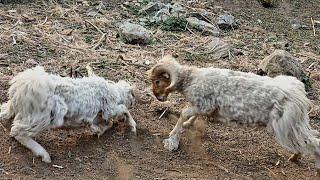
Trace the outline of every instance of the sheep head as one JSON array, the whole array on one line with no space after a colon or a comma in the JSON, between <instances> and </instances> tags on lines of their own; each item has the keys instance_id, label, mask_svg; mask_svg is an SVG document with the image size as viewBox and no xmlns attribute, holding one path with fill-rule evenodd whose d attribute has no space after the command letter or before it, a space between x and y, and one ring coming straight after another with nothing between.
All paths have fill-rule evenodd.
<instances>
[{"instance_id":1,"label":"sheep head","mask_svg":"<svg viewBox=\"0 0 320 180\"><path fill-rule=\"evenodd\" d=\"M181 65L170 55L166 55L147 73L149 73L149 77L152 82L152 89L153 93L159 101L166 101L168 96L171 92L176 90L178 79L179 72L181 68Z\"/></svg>"},{"instance_id":2,"label":"sheep head","mask_svg":"<svg viewBox=\"0 0 320 180\"><path fill-rule=\"evenodd\" d=\"M123 80L121 80L115 84L118 86L119 90L118 90L121 96L121 98L124 104L129 108L133 106L135 102L135 86L130 85L129 83Z\"/></svg>"}]
</instances>

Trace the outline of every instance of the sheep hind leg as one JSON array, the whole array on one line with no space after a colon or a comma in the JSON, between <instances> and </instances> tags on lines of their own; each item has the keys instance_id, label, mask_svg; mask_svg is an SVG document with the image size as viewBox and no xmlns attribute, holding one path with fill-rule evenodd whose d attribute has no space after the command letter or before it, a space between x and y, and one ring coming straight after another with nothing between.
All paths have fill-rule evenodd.
<instances>
[{"instance_id":1,"label":"sheep hind leg","mask_svg":"<svg viewBox=\"0 0 320 180\"><path fill-rule=\"evenodd\" d=\"M49 163L51 163L51 159L50 156L46 150L38 143L30 137L15 136L14 138L23 145L32 151L36 156L40 156L44 162Z\"/></svg>"},{"instance_id":2,"label":"sheep hind leg","mask_svg":"<svg viewBox=\"0 0 320 180\"><path fill-rule=\"evenodd\" d=\"M189 127L193 125L196 119L196 116L192 116L191 119L190 117L188 121L187 119L187 121L183 123L183 128L185 128Z\"/></svg>"}]
</instances>

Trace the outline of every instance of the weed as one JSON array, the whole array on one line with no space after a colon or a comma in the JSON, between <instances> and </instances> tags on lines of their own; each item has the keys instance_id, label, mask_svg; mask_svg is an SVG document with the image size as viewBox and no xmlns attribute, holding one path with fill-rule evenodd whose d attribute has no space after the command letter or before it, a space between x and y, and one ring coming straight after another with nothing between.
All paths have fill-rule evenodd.
<instances>
[{"instance_id":1,"label":"weed","mask_svg":"<svg viewBox=\"0 0 320 180\"><path fill-rule=\"evenodd\" d=\"M161 29L167 31L185 31L186 29L187 22L185 18L181 17L171 16L169 17L164 21L162 23Z\"/></svg>"}]
</instances>

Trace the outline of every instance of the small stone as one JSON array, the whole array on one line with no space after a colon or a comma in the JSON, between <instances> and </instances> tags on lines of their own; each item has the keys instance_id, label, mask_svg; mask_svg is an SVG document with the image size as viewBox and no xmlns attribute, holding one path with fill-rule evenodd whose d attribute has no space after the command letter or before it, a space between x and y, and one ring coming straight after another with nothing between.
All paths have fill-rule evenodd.
<instances>
[{"instance_id":1,"label":"small stone","mask_svg":"<svg viewBox=\"0 0 320 180\"><path fill-rule=\"evenodd\" d=\"M24 63L29 66L35 66L39 64L33 59L29 59Z\"/></svg>"},{"instance_id":2,"label":"small stone","mask_svg":"<svg viewBox=\"0 0 320 180\"><path fill-rule=\"evenodd\" d=\"M280 75L284 75L293 76L297 78L302 81L305 77L306 76L303 69L302 65L288 52L284 50L275 50L273 53L263 59L259 65L258 74L261 75L267 75L271 77L274 77Z\"/></svg>"},{"instance_id":3,"label":"small stone","mask_svg":"<svg viewBox=\"0 0 320 180\"><path fill-rule=\"evenodd\" d=\"M258 19L257 22L258 24L262 24L262 20Z\"/></svg>"},{"instance_id":4,"label":"small stone","mask_svg":"<svg viewBox=\"0 0 320 180\"><path fill-rule=\"evenodd\" d=\"M187 21L190 26L196 29L203 31L205 33L210 34L216 36L220 35L219 34L219 29L213 25L204 21L198 19L194 17L193 17L186 18Z\"/></svg>"},{"instance_id":5,"label":"small stone","mask_svg":"<svg viewBox=\"0 0 320 180\"><path fill-rule=\"evenodd\" d=\"M180 3L177 3L173 4L170 8L170 10L171 8L170 13L174 15L176 14L179 14L180 12L180 14L185 12L185 10Z\"/></svg>"},{"instance_id":6,"label":"small stone","mask_svg":"<svg viewBox=\"0 0 320 180\"><path fill-rule=\"evenodd\" d=\"M128 22L126 22L118 24L119 30L119 35L122 40L126 43L133 44L146 44L150 43L151 39L151 33L146 29L143 26L136 24Z\"/></svg>"},{"instance_id":7,"label":"small stone","mask_svg":"<svg viewBox=\"0 0 320 180\"><path fill-rule=\"evenodd\" d=\"M170 15L169 9L165 7L166 8L163 8L157 12L155 14L150 20L150 22L156 22L156 23L165 21Z\"/></svg>"},{"instance_id":8,"label":"small stone","mask_svg":"<svg viewBox=\"0 0 320 180\"><path fill-rule=\"evenodd\" d=\"M148 60L145 60L144 64L146 65L150 65L152 63Z\"/></svg>"},{"instance_id":9,"label":"small stone","mask_svg":"<svg viewBox=\"0 0 320 180\"><path fill-rule=\"evenodd\" d=\"M136 2L134 5L138 7L141 5L139 2Z\"/></svg>"},{"instance_id":10,"label":"small stone","mask_svg":"<svg viewBox=\"0 0 320 180\"><path fill-rule=\"evenodd\" d=\"M235 20L234 16L230 15L220 15L218 18L218 20L217 24L219 28L224 30L229 29L235 29L239 27L239 22Z\"/></svg>"}]
</instances>

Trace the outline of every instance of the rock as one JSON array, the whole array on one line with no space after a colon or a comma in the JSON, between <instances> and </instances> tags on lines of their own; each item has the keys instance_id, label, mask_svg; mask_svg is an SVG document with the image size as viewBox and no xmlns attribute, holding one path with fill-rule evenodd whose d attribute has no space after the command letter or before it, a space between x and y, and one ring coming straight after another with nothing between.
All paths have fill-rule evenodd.
<instances>
[{"instance_id":1,"label":"rock","mask_svg":"<svg viewBox=\"0 0 320 180\"><path fill-rule=\"evenodd\" d=\"M259 65L258 74L261 75L267 75L271 77L274 77L278 75L286 75L293 76L297 78L302 81L306 76L305 74L302 66L291 54L284 50L275 50L273 53L263 59Z\"/></svg>"},{"instance_id":2,"label":"rock","mask_svg":"<svg viewBox=\"0 0 320 180\"><path fill-rule=\"evenodd\" d=\"M218 18L218 20L217 24L219 28L224 30L229 29L235 29L239 27L239 22L235 20L234 16L230 15L220 15Z\"/></svg>"},{"instance_id":3,"label":"rock","mask_svg":"<svg viewBox=\"0 0 320 180\"><path fill-rule=\"evenodd\" d=\"M25 63L25 64L35 66L39 64L33 59L28 59Z\"/></svg>"},{"instance_id":4,"label":"rock","mask_svg":"<svg viewBox=\"0 0 320 180\"><path fill-rule=\"evenodd\" d=\"M211 23L207 20L211 19L208 17L209 13L208 12L204 10L205 11L197 12L191 12L187 15L190 17L194 17L200 20L207 21L205 22Z\"/></svg>"},{"instance_id":5,"label":"rock","mask_svg":"<svg viewBox=\"0 0 320 180\"><path fill-rule=\"evenodd\" d=\"M145 26L148 21L148 19L144 18L139 18L139 23L141 26Z\"/></svg>"},{"instance_id":6,"label":"rock","mask_svg":"<svg viewBox=\"0 0 320 180\"><path fill-rule=\"evenodd\" d=\"M135 24L128 22L123 22L125 23L118 24L119 28L119 35L122 40L126 43L133 44L146 44L150 43L151 39L151 33L141 25Z\"/></svg>"},{"instance_id":7,"label":"rock","mask_svg":"<svg viewBox=\"0 0 320 180\"><path fill-rule=\"evenodd\" d=\"M301 29L308 29L308 26L304 25L303 23L296 19L292 19L294 20L291 20L291 25L292 29L296 29L294 30Z\"/></svg>"},{"instance_id":8,"label":"rock","mask_svg":"<svg viewBox=\"0 0 320 180\"><path fill-rule=\"evenodd\" d=\"M223 58L232 58L229 56L236 56L242 54L243 54L240 50L236 49L233 48L232 45L224 41L219 38L213 37L212 39L206 46L207 51L210 52L210 56L209 56L211 60L215 60Z\"/></svg>"},{"instance_id":9,"label":"rock","mask_svg":"<svg viewBox=\"0 0 320 180\"><path fill-rule=\"evenodd\" d=\"M194 28L202 31L207 34L212 34L210 35L218 36L219 34L219 29L213 25L204 21L198 19L194 17L190 17L186 18L187 21L190 26Z\"/></svg>"},{"instance_id":10,"label":"rock","mask_svg":"<svg viewBox=\"0 0 320 180\"><path fill-rule=\"evenodd\" d=\"M178 15L182 13L185 13L185 10L180 3L176 2L178 3L173 4L170 8L170 13L173 15Z\"/></svg>"},{"instance_id":11,"label":"rock","mask_svg":"<svg viewBox=\"0 0 320 180\"><path fill-rule=\"evenodd\" d=\"M146 14L150 14L155 12L158 11L164 7L164 4L159 2L150 2L138 12L142 13L141 14L145 13Z\"/></svg>"},{"instance_id":12,"label":"rock","mask_svg":"<svg viewBox=\"0 0 320 180\"><path fill-rule=\"evenodd\" d=\"M157 12L155 14L150 20L150 22L156 22L156 23L165 21L170 15L170 13L169 8L165 7L166 8L163 8Z\"/></svg>"}]
</instances>

